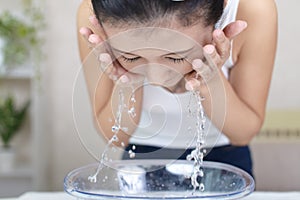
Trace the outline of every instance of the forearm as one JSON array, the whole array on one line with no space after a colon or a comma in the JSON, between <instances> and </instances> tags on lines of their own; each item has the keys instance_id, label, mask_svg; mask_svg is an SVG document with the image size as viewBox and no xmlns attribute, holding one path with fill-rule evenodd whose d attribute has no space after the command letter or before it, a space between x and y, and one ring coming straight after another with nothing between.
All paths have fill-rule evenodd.
<instances>
[{"instance_id":1,"label":"forearm","mask_svg":"<svg viewBox=\"0 0 300 200\"><path fill-rule=\"evenodd\" d=\"M215 126L225 134L230 140L232 144L237 145L244 145L248 144L251 140L259 131L263 123L263 116L260 116L236 94L229 81L222 74L218 76L207 85L201 87L201 94L205 99L203 103L204 108L207 115L211 120Z\"/></svg>"},{"instance_id":2,"label":"forearm","mask_svg":"<svg viewBox=\"0 0 300 200\"><path fill-rule=\"evenodd\" d=\"M264 113L264 111L258 112L240 98L234 90L229 82L226 79L224 86L226 89L226 114L225 121L223 129L223 133L229 138L232 144L241 145L248 145L251 140L260 130L262 126L264 119L264 114L258 114L260 113Z\"/></svg>"}]
</instances>

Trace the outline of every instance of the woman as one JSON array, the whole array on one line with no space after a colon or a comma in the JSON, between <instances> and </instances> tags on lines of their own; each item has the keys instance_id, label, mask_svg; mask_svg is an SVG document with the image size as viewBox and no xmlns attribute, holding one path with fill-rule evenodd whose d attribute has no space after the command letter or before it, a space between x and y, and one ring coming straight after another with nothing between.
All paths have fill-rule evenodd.
<instances>
[{"instance_id":1,"label":"woman","mask_svg":"<svg viewBox=\"0 0 300 200\"><path fill-rule=\"evenodd\" d=\"M105 40L115 37L117 42L108 42L111 50L100 54L100 60L107 68L103 74L99 74L96 69L85 69L86 78L89 88L98 127L103 135L110 139L113 135L111 128L114 120L109 121L108 118L114 119L111 103L113 97L112 93L116 88L116 80L135 85L139 84L133 81L142 74L136 68L143 65L141 72L146 68L158 76L167 70L158 71L163 68L149 67L151 63L157 63L161 66L168 66L182 77L174 80L175 84L168 86L163 82L158 81L160 86L173 95L168 101L187 90L199 91L205 99L204 106L206 113L214 124L218 124L218 120L211 119L210 112L215 101L208 90L214 87L214 80L206 84L199 84L207 72L207 67L201 60L201 51L187 51L188 56L177 53L180 49L193 49L193 45L188 46L189 42L177 34L178 32L198 43L218 67L218 71L226 96L223 107L226 112L224 124L209 134L216 135L219 129L222 133L217 142L206 145L213 150L203 159L231 164L240 167L252 175L252 165L250 152L248 146L251 140L260 130L264 121L266 104L271 78L276 48L277 30L277 15L274 0L213 0L187 0L183 1L161 0L117 0L111 1L91 0L84 0L78 11L78 26L83 37L78 36L81 59L85 59L91 50L90 44L99 44ZM151 113L151 103L157 98L163 101L168 94L163 93L156 96L160 89L150 86L149 87L136 87L135 95L136 99L135 107L137 116L133 119L127 118L123 119L128 127L128 132L120 131L119 137L127 146L127 150L134 149L137 153L141 153L140 157L167 158L180 154L183 160L190 152L194 145L186 150L186 142L175 141L171 143L169 141L174 139L168 129L157 130L155 135L143 138L143 134L153 131L153 125L149 125L142 129L138 124L142 124L146 121L144 113ZM162 51L157 50L148 52L138 47L132 47L132 43L142 44L150 40L158 46L162 43ZM156 35L150 39L147 34L125 33L142 28L146 29L156 27ZM90 81L104 74L95 92ZM182 139L192 136L186 136L186 129L180 129L178 133ZM166 124L177 114L166 112L168 116ZM169 30L170 34L159 33L160 28ZM117 56L112 64L112 56ZM168 102L162 103L162 106L167 106ZM96 17L90 17L94 12ZM198 56L191 56L197 52ZM86 39L91 43L87 45ZM170 51L168 55L164 50ZM198 79L193 78L198 74ZM123 48L128 46L133 48ZM127 96L127 101L131 96Z\"/></svg>"}]
</instances>

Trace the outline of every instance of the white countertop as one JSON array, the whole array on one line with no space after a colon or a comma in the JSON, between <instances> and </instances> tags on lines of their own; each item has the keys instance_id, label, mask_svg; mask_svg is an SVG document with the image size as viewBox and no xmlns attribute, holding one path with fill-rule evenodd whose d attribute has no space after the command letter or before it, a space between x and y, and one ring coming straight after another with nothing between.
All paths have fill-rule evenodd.
<instances>
[{"instance_id":1,"label":"white countertop","mask_svg":"<svg viewBox=\"0 0 300 200\"><path fill-rule=\"evenodd\" d=\"M243 199L245 200L300 200L300 191L298 192L255 192L248 196ZM18 198L10 199L0 199L3 200L55 200L75 200L77 199L63 192L40 193L34 192L28 192L30 193L26 193Z\"/></svg>"}]
</instances>

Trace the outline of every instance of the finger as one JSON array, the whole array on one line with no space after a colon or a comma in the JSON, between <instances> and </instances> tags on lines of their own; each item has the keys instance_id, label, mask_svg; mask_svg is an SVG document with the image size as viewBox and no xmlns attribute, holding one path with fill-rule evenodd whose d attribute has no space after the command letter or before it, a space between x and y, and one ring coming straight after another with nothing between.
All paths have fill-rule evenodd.
<instances>
[{"instance_id":1,"label":"finger","mask_svg":"<svg viewBox=\"0 0 300 200\"><path fill-rule=\"evenodd\" d=\"M208 82L214 75L215 77L216 71L219 69L216 69L204 63L203 62L201 59L195 59L192 63L193 68L196 72L198 76L194 77L197 78L198 78L199 75L205 82Z\"/></svg>"},{"instance_id":2,"label":"finger","mask_svg":"<svg viewBox=\"0 0 300 200\"><path fill-rule=\"evenodd\" d=\"M93 33L89 35L88 40L89 42L95 45L96 45L102 42L102 40L97 34L93 34Z\"/></svg>"},{"instance_id":3,"label":"finger","mask_svg":"<svg viewBox=\"0 0 300 200\"><path fill-rule=\"evenodd\" d=\"M108 53L103 53L99 55L100 66L100 70L103 72L104 72L109 75L112 71L113 69L113 65L111 57Z\"/></svg>"},{"instance_id":4,"label":"finger","mask_svg":"<svg viewBox=\"0 0 300 200\"><path fill-rule=\"evenodd\" d=\"M115 75L120 76L126 73L128 71L121 65L120 64L117 60L114 64L116 71L115 70Z\"/></svg>"},{"instance_id":5,"label":"finger","mask_svg":"<svg viewBox=\"0 0 300 200\"><path fill-rule=\"evenodd\" d=\"M218 30L218 29L213 32L213 38L215 45L216 50L220 57L221 61L225 62L229 57L231 48L231 44L229 39L227 38L222 30Z\"/></svg>"},{"instance_id":6,"label":"finger","mask_svg":"<svg viewBox=\"0 0 300 200\"><path fill-rule=\"evenodd\" d=\"M204 46L203 49L204 51L210 58L213 62L214 63L218 66L221 67L223 63L221 59L219 54L218 54L214 45L209 44L209 45ZM207 67L211 67L213 66L209 66Z\"/></svg>"},{"instance_id":7,"label":"finger","mask_svg":"<svg viewBox=\"0 0 300 200\"><path fill-rule=\"evenodd\" d=\"M100 24L96 16L94 15L93 15L89 17L89 20L91 24L95 27L99 27L100 25Z\"/></svg>"},{"instance_id":8,"label":"finger","mask_svg":"<svg viewBox=\"0 0 300 200\"><path fill-rule=\"evenodd\" d=\"M126 84L130 83L131 84L140 84L141 87L142 85L145 77L143 75L134 73L126 72L128 73L126 73L120 77L120 79L121 83Z\"/></svg>"},{"instance_id":9,"label":"finger","mask_svg":"<svg viewBox=\"0 0 300 200\"><path fill-rule=\"evenodd\" d=\"M108 77L114 81L117 81L120 77L121 76L126 73L126 71L121 65L116 62L112 61L110 54L106 53L101 53L99 56L100 67L101 71L108 75Z\"/></svg>"},{"instance_id":10,"label":"finger","mask_svg":"<svg viewBox=\"0 0 300 200\"><path fill-rule=\"evenodd\" d=\"M199 83L195 80L200 79L202 78L198 78L198 75L196 71L194 69L193 71L185 75L184 78L186 82L185 85L186 90L191 91L195 90L200 83ZM201 81L199 80L198 80L199 82Z\"/></svg>"},{"instance_id":11,"label":"finger","mask_svg":"<svg viewBox=\"0 0 300 200\"><path fill-rule=\"evenodd\" d=\"M238 35L244 30L247 28L247 22L240 20L233 22L228 25L223 29L225 36L231 40L232 39Z\"/></svg>"},{"instance_id":12,"label":"finger","mask_svg":"<svg viewBox=\"0 0 300 200\"><path fill-rule=\"evenodd\" d=\"M90 35L93 35L93 31L90 28L86 27L81 27L79 30L79 32L87 42L88 43L88 47L90 48L94 48L95 46L94 41L96 40L92 38L95 37ZM89 38L91 37L92 39ZM96 39L98 40L100 39ZM96 41L98 42L100 41ZM91 42L92 41L94 42Z\"/></svg>"},{"instance_id":13,"label":"finger","mask_svg":"<svg viewBox=\"0 0 300 200\"><path fill-rule=\"evenodd\" d=\"M89 37L92 33L91 29L90 29L86 27L81 27L79 31L82 36L86 39L88 40Z\"/></svg>"},{"instance_id":14,"label":"finger","mask_svg":"<svg viewBox=\"0 0 300 200\"><path fill-rule=\"evenodd\" d=\"M200 89L200 85L201 85L200 81L194 78L192 78L188 80L187 81L185 85L186 90L191 91L199 90Z\"/></svg>"}]
</instances>

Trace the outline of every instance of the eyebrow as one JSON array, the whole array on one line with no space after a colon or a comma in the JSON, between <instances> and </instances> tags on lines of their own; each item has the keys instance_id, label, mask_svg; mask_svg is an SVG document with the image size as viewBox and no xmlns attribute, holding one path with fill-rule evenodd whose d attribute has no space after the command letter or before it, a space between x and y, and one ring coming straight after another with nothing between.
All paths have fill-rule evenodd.
<instances>
[{"instance_id":1,"label":"eyebrow","mask_svg":"<svg viewBox=\"0 0 300 200\"><path fill-rule=\"evenodd\" d=\"M163 55L163 56L167 56L175 54L183 54L188 52L194 49L196 47L194 46L188 49L175 52L171 52ZM132 53L117 49L111 46L111 49L118 52L125 54L128 54L133 56L137 56L137 55Z\"/></svg>"}]
</instances>

